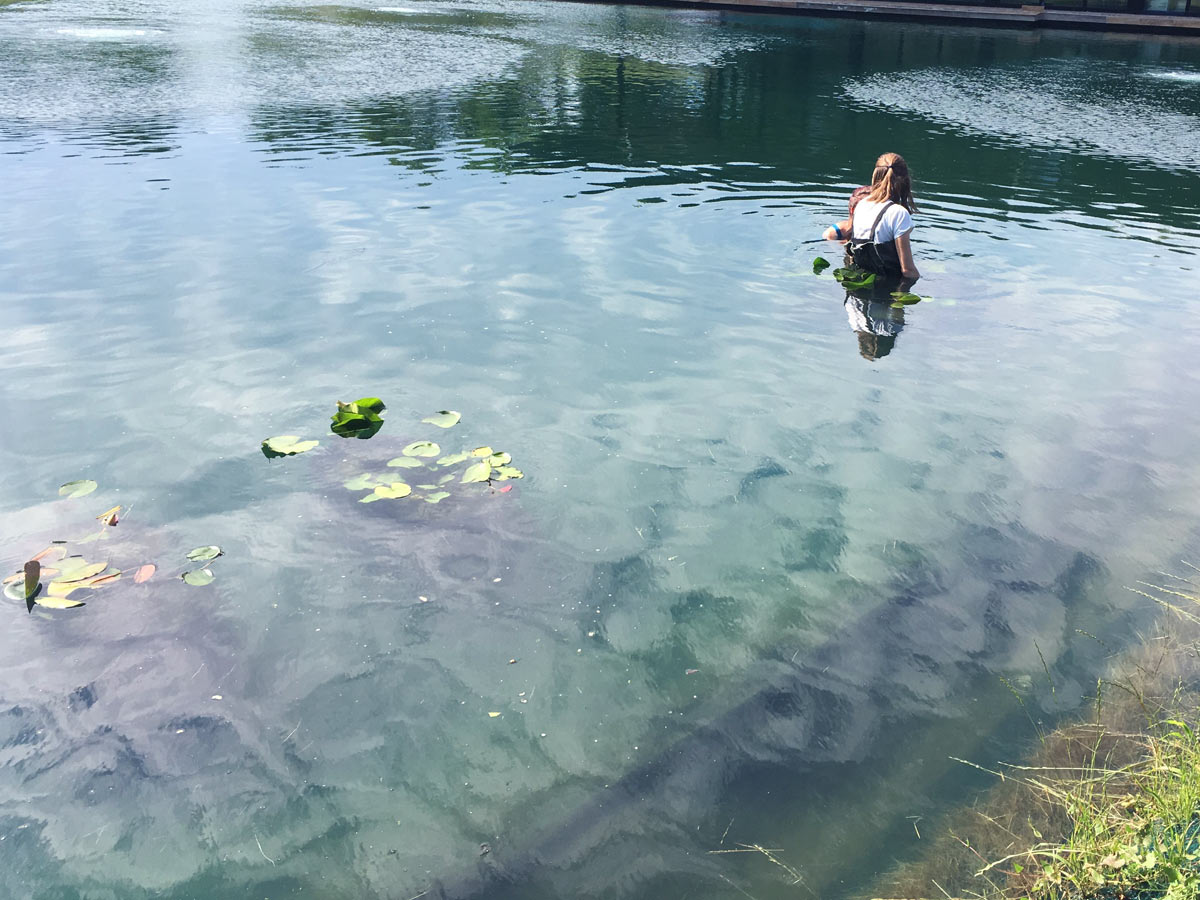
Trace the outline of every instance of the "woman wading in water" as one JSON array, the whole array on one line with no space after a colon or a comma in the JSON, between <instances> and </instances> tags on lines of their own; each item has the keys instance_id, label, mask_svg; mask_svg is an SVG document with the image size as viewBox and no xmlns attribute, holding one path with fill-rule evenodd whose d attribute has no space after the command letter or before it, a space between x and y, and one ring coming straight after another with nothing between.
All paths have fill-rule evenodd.
<instances>
[{"instance_id":1,"label":"woman wading in water","mask_svg":"<svg viewBox=\"0 0 1200 900\"><path fill-rule=\"evenodd\" d=\"M909 286L920 278L913 259L909 236L914 226L911 213L915 211L908 165L897 153L885 153L877 159L872 176L869 194L858 202L853 214L850 229L848 253L858 267L881 276L900 276Z\"/></svg>"}]
</instances>

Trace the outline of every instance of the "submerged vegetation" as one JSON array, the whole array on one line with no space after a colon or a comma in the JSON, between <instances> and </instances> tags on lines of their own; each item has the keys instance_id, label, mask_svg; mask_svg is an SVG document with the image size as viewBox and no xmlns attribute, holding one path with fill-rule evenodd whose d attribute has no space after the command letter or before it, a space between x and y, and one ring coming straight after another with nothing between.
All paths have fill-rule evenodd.
<instances>
[{"instance_id":1,"label":"submerged vegetation","mask_svg":"<svg viewBox=\"0 0 1200 900\"><path fill-rule=\"evenodd\" d=\"M1028 764L986 769L1000 782L973 807L954 815L920 860L900 866L877 891L896 897L955 897L1003 900L1195 900L1200 897L1200 631L1200 580L1179 578L1174 586L1148 586L1142 593L1166 607L1172 615L1134 656L1126 657L1110 677L1098 680L1091 717L1040 736L1040 746Z\"/></svg>"}]
</instances>

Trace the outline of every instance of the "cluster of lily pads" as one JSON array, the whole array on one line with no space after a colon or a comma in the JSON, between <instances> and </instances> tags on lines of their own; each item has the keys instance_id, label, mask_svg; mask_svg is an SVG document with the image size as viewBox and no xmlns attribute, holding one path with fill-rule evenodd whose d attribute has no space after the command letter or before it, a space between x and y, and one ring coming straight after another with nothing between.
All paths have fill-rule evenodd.
<instances>
[{"instance_id":1,"label":"cluster of lily pads","mask_svg":"<svg viewBox=\"0 0 1200 900\"><path fill-rule=\"evenodd\" d=\"M214 580L215 576L210 566L206 565L224 554L222 549L215 545L207 545L193 549L186 555L189 561L201 563L200 567L186 571L180 576L185 583L194 586L204 586L209 584Z\"/></svg>"},{"instance_id":2,"label":"cluster of lily pads","mask_svg":"<svg viewBox=\"0 0 1200 900\"><path fill-rule=\"evenodd\" d=\"M100 589L122 578L122 570L111 567L108 562L94 562L79 554L69 554L66 541L56 541L26 561L21 570L3 579L5 597L15 600L24 600L29 612L36 605L52 609L68 609L85 605L84 601L71 598L76 591ZM100 530L78 539L73 543L87 543L107 537L107 528L117 526L122 507L115 506L94 517L101 523ZM79 480L62 485L59 490L60 497L72 498L84 497L97 489L97 482L90 480ZM153 565L140 567L133 577L137 583L146 580L154 570Z\"/></svg>"},{"instance_id":3,"label":"cluster of lily pads","mask_svg":"<svg viewBox=\"0 0 1200 900\"><path fill-rule=\"evenodd\" d=\"M35 605L53 609L67 609L85 605L83 601L70 598L76 591L98 589L119 580L122 575L121 570L110 567L108 562L93 562L80 555L69 555L63 544L53 544L26 561L22 570L4 579L4 595L10 599L25 601L30 612Z\"/></svg>"},{"instance_id":4,"label":"cluster of lily pads","mask_svg":"<svg viewBox=\"0 0 1200 900\"><path fill-rule=\"evenodd\" d=\"M876 274L867 271L856 265L852 264L845 267L834 269L832 275L837 282L848 291L865 289L873 286L877 278ZM892 300L891 306L897 308L915 304L921 302L924 298L914 293L902 291L894 291L889 293ZM818 276L831 265L828 260L818 256L813 260L813 273Z\"/></svg>"},{"instance_id":5,"label":"cluster of lily pads","mask_svg":"<svg viewBox=\"0 0 1200 900\"><path fill-rule=\"evenodd\" d=\"M434 441L420 439L403 448L401 455L385 463L389 470L405 469L407 481L394 471L378 474L365 472L343 484L350 491L366 491L360 502L411 497L435 504L450 496L450 484L490 484L524 477L522 471L512 465L511 454L484 446L447 453ZM36 605L52 609L69 609L85 605L76 592L100 589L121 579L124 573L103 561L92 561L79 554L69 554L65 541L56 541L24 563L22 569L3 579L5 597L25 602L29 611ZM349 403L339 402L331 423L331 432L341 437L370 438L382 428L385 405L379 398L368 397ZM194 548L186 557L194 565L178 576L190 586L206 586L216 578L210 563L224 554L220 546L210 545ZM320 441L293 435L279 435L262 440L262 453L269 458L291 456L316 448ZM108 529L117 525L123 508L117 505L96 516L101 529L72 541L80 544L108 538ZM70 500L84 497L97 490L97 482L85 478L61 485L59 495ZM460 412L442 409L421 421L442 429L450 429L461 420ZM133 583L144 583L156 573L155 564L143 564L132 573ZM500 491L512 490L507 484Z\"/></svg>"},{"instance_id":6,"label":"cluster of lily pads","mask_svg":"<svg viewBox=\"0 0 1200 900\"><path fill-rule=\"evenodd\" d=\"M382 413L386 410L386 405L378 397L367 397L348 403L337 401L337 410L331 418L331 433L344 438L353 437L366 440L378 433L383 425ZM264 439L261 445L262 453L269 459L295 455L311 450L320 444L316 439L303 439L297 435L279 435Z\"/></svg>"},{"instance_id":7,"label":"cluster of lily pads","mask_svg":"<svg viewBox=\"0 0 1200 900\"><path fill-rule=\"evenodd\" d=\"M456 480L459 484L488 483L522 478L524 473L512 466L510 453L482 447L446 454L437 442L423 440L411 443L401 451L401 455L387 462L387 468L412 470L407 481L396 473L362 473L343 484L349 490L370 492L359 500L364 503L415 496L429 503L437 503L451 495L446 488ZM332 417L331 431L338 436L366 439L375 435L383 425L382 414L387 407L378 397L366 397L350 403L338 402L336 412ZM281 435L264 439L261 451L269 458L291 456L311 450L320 443L315 439L306 440L297 435ZM423 423L449 430L461 421L461 413L453 410L441 410L422 419Z\"/></svg>"},{"instance_id":8,"label":"cluster of lily pads","mask_svg":"<svg viewBox=\"0 0 1200 900\"><path fill-rule=\"evenodd\" d=\"M485 446L444 455L440 446L432 441L418 441L408 445L401 451L402 455L386 462L389 468L409 470L406 477L415 482L423 478L423 483L412 484L389 473L379 474L363 473L343 484L350 491L371 491L358 502L367 503L385 499L400 499L414 495L414 487L421 492L415 496L429 503L437 503L451 495L445 488L456 481L460 484L487 483L523 478L523 472L511 465L512 459L509 453ZM431 465L424 461L436 459Z\"/></svg>"},{"instance_id":9,"label":"cluster of lily pads","mask_svg":"<svg viewBox=\"0 0 1200 900\"><path fill-rule=\"evenodd\" d=\"M115 506L94 517L101 522L100 530L71 541L56 541L27 560L19 571L3 579L5 598L26 602L27 611L32 612L34 605L50 609L71 609L86 605L79 592L100 589L121 580L126 573L104 561L93 561L80 554L69 553L68 544L82 544L107 538L109 529L119 524L122 506ZM190 585L210 584L214 576L207 563L222 555L221 548L212 545L196 548L187 554L188 559L202 564L200 568L184 572L180 577ZM90 480L67 482L59 488L59 495L70 500L86 496L97 490L97 482ZM146 563L132 571L132 580L136 585L148 581L158 569L153 563Z\"/></svg>"}]
</instances>

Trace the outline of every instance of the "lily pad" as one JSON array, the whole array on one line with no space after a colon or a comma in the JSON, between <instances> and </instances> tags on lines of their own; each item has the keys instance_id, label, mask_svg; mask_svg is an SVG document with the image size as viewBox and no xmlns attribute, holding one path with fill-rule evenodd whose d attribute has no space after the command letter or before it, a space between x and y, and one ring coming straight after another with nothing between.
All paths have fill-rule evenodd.
<instances>
[{"instance_id":1,"label":"lily pad","mask_svg":"<svg viewBox=\"0 0 1200 900\"><path fill-rule=\"evenodd\" d=\"M511 466L500 466L495 468L493 476L494 480L501 481L511 479L519 479L524 477L523 471Z\"/></svg>"},{"instance_id":2,"label":"lily pad","mask_svg":"<svg viewBox=\"0 0 1200 900\"><path fill-rule=\"evenodd\" d=\"M913 293L896 291L891 293L893 307L901 307L915 304L921 302L924 298Z\"/></svg>"},{"instance_id":3,"label":"lily pad","mask_svg":"<svg viewBox=\"0 0 1200 900\"><path fill-rule=\"evenodd\" d=\"M437 491L439 492L432 493L423 498L427 503L437 503L452 495L448 492L442 491Z\"/></svg>"},{"instance_id":4,"label":"lily pad","mask_svg":"<svg viewBox=\"0 0 1200 900\"><path fill-rule=\"evenodd\" d=\"M383 420L379 415L387 408L381 399L373 397L366 397L350 403L337 402L338 410L332 417L331 432L343 438L355 437L361 439L367 439L373 436L382 428Z\"/></svg>"},{"instance_id":5,"label":"lily pad","mask_svg":"<svg viewBox=\"0 0 1200 900\"><path fill-rule=\"evenodd\" d=\"M88 579L81 583L82 587L93 589L98 588L118 580L123 576L121 570L115 570Z\"/></svg>"},{"instance_id":6,"label":"lily pad","mask_svg":"<svg viewBox=\"0 0 1200 900\"><path fill-rule=\"evenodd\" d=\"M66 571L60 570L60 575L51 582L51 587L57 584L76 584L104 572L108 567L107 562L86 564L81 567Z\"/></svg>"},{"instance_id":7,"label":"lily pad","mask_svg":"<svg viewBox=\"0 0 1200 900\"><path fill-rule=\"evenodd\" d=\"M319 440L302 440L296 435L281 435L268 438L262 441L262 453L268 458L274 458L299 454L312 449L319 445Z\"/></svg>"},{"instance_id":8,"label":"lily pad","mask_svg":"<svg viewBox=\"0 0 1200 900\"><path fill-rule=\"evenodd\" d=\"M86 605L83 601L69 599L65 597L60 597L48 594L46 595L40 595L34 598L34 602L39 606L50 609L68 609L80 607Z\"/></svg>"},{"instance_id":9,"label":"lily pad","mask_svg":"<svg viewBox=\"0 0 1200 900\"><path fill-rule=\"evenodd\" d=\"M461 413L450 410L442 410L433 415L423 418L422 422L434 425L441 428L449 428L458 423L461 419Z\"/></svg>"},{"instance_id":10,"label":"lily pad","mask_svg":"<svg viewBox=\"0 0 1200 900\"><path fill-rule=\"evenodd\" d=\"M27 601L31 598L26 596L25 587L23 583L19 582L14 582L5 586L3 592L5 597L15 601ZM41 594L40 584L35 587L33 596L37 596Z\"/></svg>"},{"instance_id":11,"label":"lily pad","mask_svg":"<svg viewBox=\"0 0 1200 900\"><path fill-rule=\"evenodd\" d=\"M377 415L383 412L387 407L380 398L374 397L367 397L356 400L352 405L356 407L358 412L364 412L373 413Z\"/></svg>"},{"instance_id":12,"label":"lily pad","mask_svg":"<svg viewBox=\"0 0 1200 900\"><path fill-rule=\"evenodd\" d=\"M332 417L331 431L342 438L355 437L361 439L367 439L373 436L382 428L383 421L378 415L343 412L339 412Z\"/></svg>"},{"instance_id":13,"label":"lily pad","mask_svg":"<svg viewBox=\"0 0 1200 900\"><path fill-rule=\"evenodd\" d=\"M211 570L207 568L197 569L186 572L181 576L185 583L194 586L204 586L209 584L213 581L215 576Z\"/></svg>"},{"instance_id":14,"label":"lily pad","mask_svg":"<svg viewBox=\"0 0 1200 900\"><path fill-rule=\"evenodd\" d=\"M365 490L372 489L375 485L374 477L369 473L363 473L352 479L344 482L344 487L352 491Z\"/></svg>"},{"instance_id":15,"label":"lily pad","mask_svg":"<svg viewBox=\"0 0 1200 900\"><path fill-rule=\"evenodd\" d=\"M472 453L472 456L479 458L486 457L493 454L492 448L485 446L481 447L477 447Z\"/></svg>"},{"instance_id":16,"label":"lily pad","mask_svg":"<svg viewBox=\"0 0 1200 900\"><path fill-rule=\"evenodd\" d=\"M223 555L223 550L214 544L195 548L186 555L188 559L194 561L209 561Z\"/></svg>"},{"instance_id":17,"label":"lily pad","mask_svg":"<svg viewBox=\"0 0 1200 900\"><path fill-rule=\"evenodd\" d=\"M76 555L65 557L56 564L57 578L64 581L75 580L85 576L79 573L91 564L84 557ZM95 571L101 571L108 566L105 562L101 568Z\"/></svg>"},{"instance_id":18,"label":"lily pad","mask_svg":"<svg viewBox=\"0 0 1200 900\"><path fill-rule=\"evenodd\" d=\"M436 465L445 467L454 465L472 458L472 454L467 450L462 452L448 455L441 458L436 461Z\"/></svg>"},{"instance_id":19,"label":"lily pad","mask_svg":"<svg viewBox=\"0 0 1200 900\"><path fill-rule=\"evenodd\" d=\"M371 494L359 500L359 503L370 503L372 498L379 500L397 500L406 497L413 492L413 488L401 481L395 481L388 485L376 485L376 490Z\"/></svg>"},{"instance_id":20,"label":"lily pad","mask_svg":"<svg viewBox=\"0 0 1200 900\"><path fill-rule=\"evenodd\" d=\"M865 271L855 266L834 269L833 275L840 285L848 290L862 289L873 285L876 279L876 275Z\"/></svg>"},{"instance_id":21,"label":"lily pad","mask_svg":"<svg viewBox=\"0 0 1200 900\"><path fill-rule=\"evenodd\" d=\"M506 452L501 451L497 451L490 456L489 461L492 466L503 466L508 465L511 461L511 455Z\"/></svg>"},{"instance_id":22,"label":"lily pad","mask_svg":"<svg viewBox=\"0 0 1200 900\"><path fill-rule=\"evenodd\" d=\"M388 461L386 465L390 467L411 468L418 468L424 466L420 461L409 456L401 456Z\"/></svg>"},{"instance_id":23,"label":"lily pad","mask_svg":"<svg viewBox=\"0 0 1200 900\"><path fill-rule=\"evenodd\" d=\"M492 469L491 465L487 460L477 463L467 468L462 476L461 483L471 483L484 482L490 480Z\"/></svg>"},{"instance_id":24,"label":"lily pad","mask_svg":"<svg viewBox=\"0 0 1200 900\"><path fill-rule=\"evenodd\" d=\"M814 274L819 274L831 266L830 262L822 257L819 256L814 259L812 268Z\"/></svg>"},{"instance_id":25,"label":"lily pad","mask_svg":"<svg viewBox=\"0 0 1200 900\"><path fill-rule=\"evenodd\" d=\"M412 457L430 458L438 456L441 452L440 447L435 443L428 441L419 441L406 446L402 451L403 456Z\"/></svg>"},{"instance_id":26,"label":"lily pad","mask_svg":"<svg viewBox=\"0 0 1200 900\"><path fill-rule=\"evenodd\" d=\"M451 473L444 476L438 480L438 485L443 485L448 483L456 477L454 473Z\"/></svg>"},{"instance_id":27,"label":"lily pad","mask_svg":"<svg viewBox=\"0 0 1200 900\"><path fill-rule=\"evenodd\" d=\"M60 496L73 499L84 496L93 492L97 489L98 485L94 480L76 480L61 485L58 492Z\"/></svg>"},{"instance_id":28,"label":"lily pad","mask_svg":"<svg viewBox=\"0 0 1200 900\"><path fill-rule=\"evenodd\" d=\"M133 581L138 584L143 583L150 579L154 574L157 567L153 564L145 564L138 568L133 575Z\"/></svg>"}]
</instances>

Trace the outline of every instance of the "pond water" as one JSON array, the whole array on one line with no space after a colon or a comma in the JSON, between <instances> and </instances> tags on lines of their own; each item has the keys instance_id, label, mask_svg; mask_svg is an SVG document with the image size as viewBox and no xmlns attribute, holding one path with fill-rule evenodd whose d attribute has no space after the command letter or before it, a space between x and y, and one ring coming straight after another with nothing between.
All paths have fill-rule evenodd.
<instances>
[{"instance_id":1,"label":"pond water","mask_svg":"<svg viewBox=\"0 0 1200 900\"><path fill-rule=\"evenodd\" d=\"M1040 722L1077 709L1104 664L1154 613L1125 586L1192 557L1200 511L1196 282L1200 244L1200 43L1158 38L969 29L503 0L407 0L402 4L30 0L0 3L0 397L0 547L10 572L52 540L79 541L107 507L123 505L119 524L72 551L127 571L77 609L52 611L5 599L0 688L0 895L37 898L788 897L859 897L895 861L919 852L918 830L987 781L949 756L988 762L1020 753ZM900 310L855 305L811 260L837 251L817 238L882 151L902 151L916 175L920 304ZM452 483L438 505L412 498L363 505L342 483L383 464L422 438L450 452L486 444L510 453L526 478L493 485ZM367 395L387 402L385 427L367 442L328 434L334 402ZM258 444L279 433L320 439L308 454L267 461ZM183 584L189 549L221 545L209 586ZM94 478L96 493L60 500L59 484ZM448 407L464 417L446 432L419 420ZM142 585L127 576L145 562L159 570Z\"/></svg>"}]
</instances>

